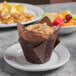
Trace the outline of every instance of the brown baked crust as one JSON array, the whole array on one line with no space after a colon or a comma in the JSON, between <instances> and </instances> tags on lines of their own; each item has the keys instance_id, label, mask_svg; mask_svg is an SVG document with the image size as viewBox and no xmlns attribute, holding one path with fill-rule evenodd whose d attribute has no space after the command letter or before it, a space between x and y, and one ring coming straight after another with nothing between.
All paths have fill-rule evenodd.
<instances>
[{"instance_id":1,"label":"brown baked crust","mask_svg":"<svg viewBox=\"0 0 76 76\"><path fill-rule=\"evenodd\" d=\"M18 23L18 27L19 25L18 30L20 30L19 33L22 37L28 41L33 41L37 42L35 41L39 42L38 41L42 42L49 38L53 33L55 29L53 28L55 27L51 27L49 26L45 23L42 24L40 23L34 25L30 25L26 27L25 27L21 25L20 27L20 23ZM21 26L22 26L22 27L21 28ZM23 37L23 35L24 35L24 36Z\"/></svg>"},{"instance_id":2,"label":"brown baked crust","mask_svg":"<svg viewBox=\"0 0 76 76\"><path fill-rule=\"evenodd\" d=\"M54 28L49 26L45 23L42 24L38 23L38 24L27 26L25 29L26 40L31 41L43 41L47 39L51 36L55 29Z\"/></svg>"}]
</instances>

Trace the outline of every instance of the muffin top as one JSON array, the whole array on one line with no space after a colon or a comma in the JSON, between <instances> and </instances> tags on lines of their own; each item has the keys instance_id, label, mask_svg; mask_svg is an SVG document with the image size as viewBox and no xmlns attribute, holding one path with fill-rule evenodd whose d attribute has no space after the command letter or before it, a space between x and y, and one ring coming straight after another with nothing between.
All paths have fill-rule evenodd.
<instances>
[{"instance_id":1,"label":"muffin top","mask_svg":"<svg viewBox=\"0 0 76 76\"><path fill-rule=\"evenodd\" d=\"M25 35L25 39L31 41L43 41L49 38L53 33L55 29L54 28L49 26L45 23L41 24L42 23L39 23L34 25L30 25L24 28L26 29L24 29Z\"/></svg>"}]
</instances>

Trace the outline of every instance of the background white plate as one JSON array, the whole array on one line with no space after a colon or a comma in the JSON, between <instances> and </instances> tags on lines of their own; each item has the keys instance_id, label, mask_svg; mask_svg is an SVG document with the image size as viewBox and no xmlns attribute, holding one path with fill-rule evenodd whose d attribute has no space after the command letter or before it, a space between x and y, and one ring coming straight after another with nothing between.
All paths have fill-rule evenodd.
<instances>
[{"instance_id":1,"label":"background white plate","mask_svg":"<svg viewBox=\"0 0 76 76\"><path fill-rule=\"evenodd\" d=\"M27 12L35 15L35 19L32 20L27 22L23 22L22 24L26 24L24 25L28 24L38 21L42 16L42 15L44 12L41 8L34 5L22 3L27 7ZM10 27L14 27L18 25L15 23L11 23L13 24L0 24L0 28ZM14 2L9 2L9 4L12 4L16 2ZM21 3L17 3L15 4L19 4Z\"/></svg>"},{"instance_id":2,"label":"background white plate","mask_svg":"<svg viewBox=\"0 0 76 76\"><path fill-rule=\"evenodd\" d=\"M61 34L68 34L73 32L76 31L76 25L72 26L62 27L61 28L59 32Z\"/></svg>"},{"instance_id":3,"label":"background white plate","mask_svg":"<svg viewBox=\"0 0 76 76\"><path fill-rule=\"evenodd\" d=\"M70 54L68 50L67 51L67 47L66 49L63 45L59 44L54 50L52 54L51 59L47 62L43 64L33 64L26 61L23 54L22 50L19 43L17 44L16 44L6 50L4 56L4 60L11 66L17 69L28 71L43 71L55 69L63 65L69 60L70 56Z\"/></svg>"}]
</instances>

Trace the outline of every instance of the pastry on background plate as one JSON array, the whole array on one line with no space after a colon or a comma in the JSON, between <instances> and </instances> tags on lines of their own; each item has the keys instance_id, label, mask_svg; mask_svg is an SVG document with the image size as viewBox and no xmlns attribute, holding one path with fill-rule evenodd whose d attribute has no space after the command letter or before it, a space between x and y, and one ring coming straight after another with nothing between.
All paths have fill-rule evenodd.
<instances>
[{"instance_id":1,"label":"pastry on background plate","mask_svg":"<svg viewBox=\"0 0 76 76\"><path fill-rule=\"evenodd\" d=\"M25 26L20 23L17 24L17 27L19 35L19 41L20 43L25 57L28 62L37 64L41 64L46 62L49 61L49 60L51 56L52 52L56 46L57 46L60 41L58 36L58 32L60 28L60 26L53 26L51 22L48 17L44 17L43 19L38 22L38 23L33 25Z\"/></svg>"}]
</instances>

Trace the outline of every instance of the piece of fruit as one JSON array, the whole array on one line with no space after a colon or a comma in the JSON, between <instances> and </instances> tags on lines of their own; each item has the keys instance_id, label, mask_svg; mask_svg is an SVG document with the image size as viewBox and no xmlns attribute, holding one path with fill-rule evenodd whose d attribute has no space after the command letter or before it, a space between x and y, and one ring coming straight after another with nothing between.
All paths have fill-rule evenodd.
<instances>
[{"instance_id":1,"label":"piece of fruit","mask_svg":"<svg viewBox=\"0 0 76 76\"><path fill-rule=\"evenodd\" d=\"M76 25L76 20L71 20L71 22L74 24L72 25Z\"/></svg>"},{"instance_id":2,"label":"piece of fruit","mask_svg":"<svg viewBox=\"0 0 76 76\"><path fill-rule=\"evenodd\" d=\"M61 13L65 18L67 14L71 14L71 11L69 10L67 10Z\"/></svg>"},{"instance_id":3,"label":"piece of fruit","mask_svg":"<svg viewBox=\"0 0 76 76\"><path fill-rule=\"evenodd\" d=\"M72 14L72 19L75 20L76 20L76 14Z\"/></svg>"},{"instance_id":4,"label":"piece of fruit","mask_svg":"<svg viewBox=\"0 0 76 76\"><path fill-rule=\"evenodd\" d=\"M72 15L71 14L67 14L69 15L66 15L66 20L69 21L72 19Z\"/></svg>"},{"instance_id":5,"label":"piece of fruit","mask_svg":"<svg viewBox=\"0 0 76 76\"><path fill-rule=\"evenodd\" d=\"M50 18L49 19L53 22L55 19L58 13L53 13L55 12L51 13L44 13L42 16L42 18L46 16Z\"/></svg>"},{"instance_id":6,"label":"piece of fruit","mask_svg":"<svg viewBox=\"0 0 76 76\"><path fill-rule=\"evenodd\" d=\"M56 18L59 17L62 19L66 19L65 18L62 14L58 13L56 17Z\"/></svg>"},{"instance_id":7,"label":"piece of fruit","mask_svg":"<svg viewBox=\"0 0 76 76\"><path fill-rule=\"evenodd\" d=\"M60 25L63 26L64 24L64 20L59 17L57 18L53 21L53 25L58 26L56 25Z\"/></svg>"},{"instance_id":8,"label":"piece of fruit","mask_svg":"<svg viewBox=\"0 0 76 76\"><path fill-rule=\"evenodd\" d=\"M69 22L67 24L66 22L63 26L63 27L72 26L73 26L73 23Z\"/></svg>"},{"instance_id":9,"label":"piece of fruit","mask_svg":"<svg viewBox=\"0 0 76 76\"><path fill-rule=\"evenodd\" d=\"M63 26L65 27L68 26L75 26L76 24L76 20L70 20L70 21L66 23L65 22Z\"/></svg>"}]
</instances>

